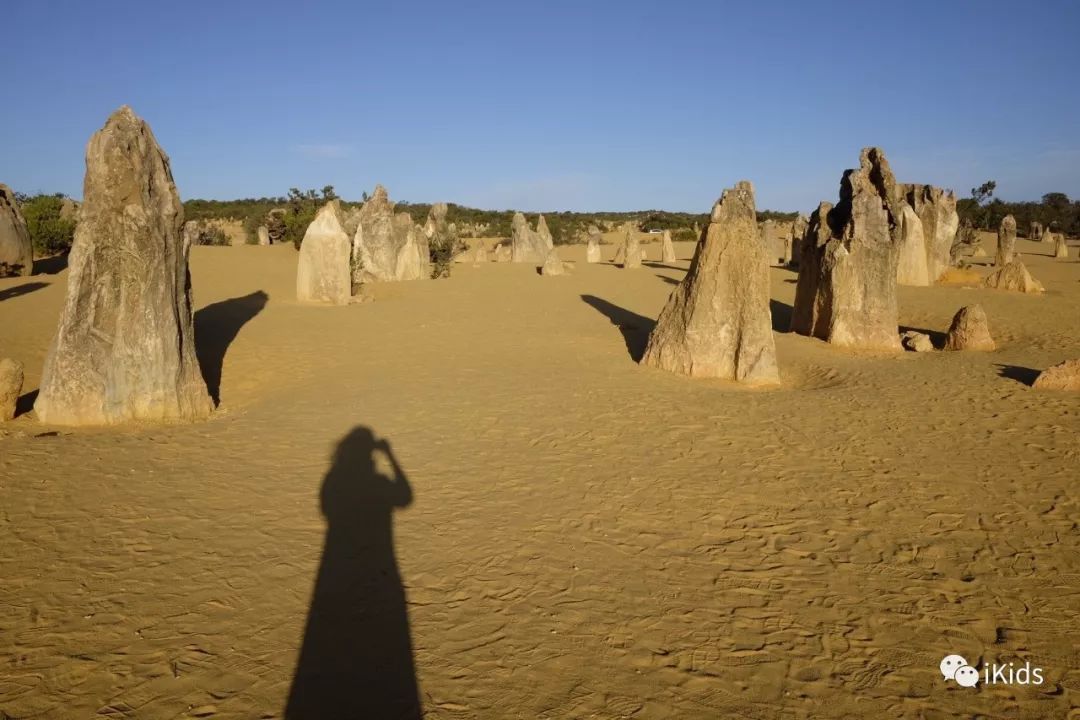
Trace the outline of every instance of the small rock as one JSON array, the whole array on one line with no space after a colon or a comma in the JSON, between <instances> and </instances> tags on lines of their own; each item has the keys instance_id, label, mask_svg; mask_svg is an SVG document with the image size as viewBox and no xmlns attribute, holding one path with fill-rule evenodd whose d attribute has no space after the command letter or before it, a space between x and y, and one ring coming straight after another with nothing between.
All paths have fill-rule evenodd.
<instances>
[{"instance_id":1,"label":"small rock","mask_svg":"<svg viewBox=\"0 0 1080 720\"><path fill-rule=\"evenodd\" d=\"M949 329L945 350L963 350L992 351L996 349L996 345L989 331L987 317L981 305L976 304L963 307L955 314Z\"/></svg>"},{"instance_id":2,"label":"small rock","mask_svg":"<svg viewBox=\"0 0 1080 720\"><path fill-rule=\"evenodd\" d=\"M14 418L17 402L22 390L24 376L23 366L20 362L6 358L0 358L0 422L8 421Z\"/></svg>"},{"instance_id":3,"label":"small rock","mask_svg":"<svg viewBox=\"0 0 1080 720\"><path fill-rule=\"evenodd\" d=\"M929 335L916 331L908 331L901 334L901 342L905 350L916 352L930 352L935 349Z\"/></svg>"},{"instance_id":4,"label":"small rock","mask_svg":"<svg viewBox=\"0 0 1080 720\"><path fill-rule=\"evenodd\" d=\"M1047 390L1060 390L1076 392L1080 391L1080 359L1070 359L1049 368L1041 373L1033 384L1033 388Z\"/></svg>"}]
</instances>

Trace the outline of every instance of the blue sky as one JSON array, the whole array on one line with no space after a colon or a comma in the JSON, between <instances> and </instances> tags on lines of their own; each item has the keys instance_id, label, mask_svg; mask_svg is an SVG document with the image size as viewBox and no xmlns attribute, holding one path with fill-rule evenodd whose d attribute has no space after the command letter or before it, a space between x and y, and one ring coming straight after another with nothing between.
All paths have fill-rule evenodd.
<instances>
[{"instance_id":1,"label":"blue sky","mask_svg":"<svg viewBox=\"0 0 1080 720\"><path fill-rule=\"evenodd\" d=\"M954 187L961 196L986 179L998 180L998 196L1022 201L1056 190L1080 199L1080 42L1080 3L1068 0L1029 3L962 0L942 2L578 2L311 3L299 2L62 2L10 0L0 51L6 78L0 121L0 180L21 191L81 194L85 143L113 109L126 102L148 121L171 160L181 197L225 198L284 195L288 188L332 185L350 200L380 181L395 200L456 202L489 209L564 210L666 209L705 212L724 188L745 177L755 184L759 209L807 210L836 195L840 176L866 144L883 146L899 179Z\"/></svg>"}]
</instances>

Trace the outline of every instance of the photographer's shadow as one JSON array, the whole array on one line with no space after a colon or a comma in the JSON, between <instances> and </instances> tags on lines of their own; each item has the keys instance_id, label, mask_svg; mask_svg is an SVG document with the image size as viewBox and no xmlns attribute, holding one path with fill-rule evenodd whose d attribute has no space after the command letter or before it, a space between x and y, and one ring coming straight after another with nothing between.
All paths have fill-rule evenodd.
<instances>
[{"instance_id":1,"label":"photographer's shadow","mask_svg":"<svg viewBox=\"0 0 1080 720\"><path fill-rule=\"evenodd\" d=\"M394 553L393 511L410 505L413 496L406 477L386 440L376 439L370 428L356 427L338 444L332 463L321 488L321 507L327 523L326 539L312 597L302 645L285 712L286 720L329 720L340 718L418 719L421 715L405 596Z\"/></svg>"}]
</instances>

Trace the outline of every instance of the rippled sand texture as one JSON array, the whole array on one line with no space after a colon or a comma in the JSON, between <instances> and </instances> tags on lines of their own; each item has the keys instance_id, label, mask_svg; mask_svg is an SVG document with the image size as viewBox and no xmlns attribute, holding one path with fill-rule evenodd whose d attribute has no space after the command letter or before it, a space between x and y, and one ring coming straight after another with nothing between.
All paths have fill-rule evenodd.
<instances>
[{"instance_id":1,"label":"rippled sand texture","mask_svg":"<svg viewBox=\"0 0 1080 720\"><path fill-rule=\"evenodd\" d=\"M1063 718L1080 713L1080 396L1032 390L1034 371L1080 355L1080 262L1053 260L1051 247L1020 240L1017 248L1048 293L1037 297L962 287L900 288L901 325L943 334L960 305L981 302L998 345L997 352L862 356L786 332L796 274L770 270L781 388L759 392L640 367L632 360L693 250L681 243L673 267L650 261L638 272L585 263L583 246L562 253L577 266L565 277L545 278L523 265L457 265L452 280L378 285L374 302L346 307L304 307L294 301L296 254L290 247L195 248L192 259L200 356L222 403L211 421L189 426L78 430L41 426L27 413L0 428L0 718L260 718L312 716L314 686L294 681L298 663L330 684L322 702L369 709L357 718L387 716L398 692L416 693L428 718ZM66 273L0 281L0 354L23 360L32 392L61 307ZM946 654L1044 667L1044 686L965 689L943 681L936 666Z\"/></svg>"}]
</instances>

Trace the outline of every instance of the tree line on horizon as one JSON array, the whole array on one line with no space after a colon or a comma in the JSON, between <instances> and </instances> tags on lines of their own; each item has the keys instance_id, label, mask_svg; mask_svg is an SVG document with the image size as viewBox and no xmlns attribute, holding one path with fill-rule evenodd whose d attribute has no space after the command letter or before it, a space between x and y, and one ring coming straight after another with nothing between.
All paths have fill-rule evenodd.
<instances>
[{"instance_id":1,"label":"tree line on horizon","mask_svg":"<svg viewBox=\"0 0 1080 720\"><path fill-rule=\"evenodd\" d=\"M346 210L359 207L368 199L366 191L359 201L346 201L337 195L332 185L326 185L320 190L291 188L285 196L219 200L193 199L183 202L186 220L225 220L242 222L248 243L256 243L259 225L268 225L276 242L289 242L298 247L308 226L321 206L330 200L339 199ZM1032 221L1069 236L1080 236L1080 200L1072 200L1063 192L1046 193L1039 201L1010 202L994 196L997 184L991 180L971 190L971 196L957 200L957 209L962 221L977 229L995 230L1006 215L1014 215L1019 235L1026 237ZM586 212L560 211L543 213L556 244L582 243L591 225L609 229L626 222L636 222L641 231L670 230L675 240L697 240L691 228L707 226L709 213L692 213L657 210L643 210L630 212ZM61 193L27 195L16 191L15 197L26 220L36 255L44 257L69 251L76 221L62 216L61 210L66 196ZM462 236L510 237L514 210L486 210L448 203L447 221L456 224ZM415 223L422 224L426 220L431 203L397 202L396 210L407 212ZM759 220L790 222L798 213L763 210L757 212ZM525 213L532 223L539 213Z\"/></svg>"},{"instance_id":2,"label":"tree line on horizon","mask_svg":"<svg viewBox=\"0 0 1080 720\"><path fill-rule=\"evenodd\" d=\"M303 230L323 203L335 199L341 200L344 209L361 206L367 199L366 192L359 201L352 202L339 198L332 186L328 185L318 191L292 188L287 196L224 200L193 199L184 203L186 218L243 221L249 242L254 242L258 226L266 223L272 210L285 211L282 220L286 225L284 239L298 244L297 233L302 237ZM526 214L532 223L539 214L543 214L556 244L571 244L584 241L590 226L595 225L603 229L631 221L637 222L640 230L671 230L676 239L694 239L692 227L707 225L710 213L692 213L657 210L637 211L602 211L592 212L558 211ZM457 225L459 231L468 236L509 237L514 210L485 210L448 202L447 221ZM414 223L423 225L433 204L402 201L396 203L396 211L408 213ZM763 220L792 221L798 213L763 210L757 214Z\"/></svg>"}]
</instances>

